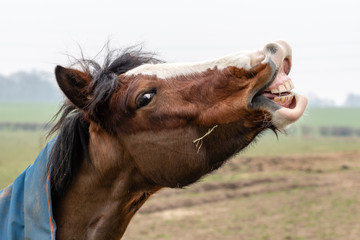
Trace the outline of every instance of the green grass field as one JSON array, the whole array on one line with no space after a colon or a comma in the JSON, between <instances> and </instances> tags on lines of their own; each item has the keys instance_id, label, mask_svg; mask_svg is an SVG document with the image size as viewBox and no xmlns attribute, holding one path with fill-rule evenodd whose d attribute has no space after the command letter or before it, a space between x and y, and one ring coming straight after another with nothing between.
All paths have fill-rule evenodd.
<instances>
[{"instance_id":1,"label":"green grass field","mask_svg":"<svg viewBox=\"0 0 360 240\"><path fill-rule=\"evenodd\" d=\"M3 122L29 123L45 123L51 120L51 119L55 114L61 105L57 103L8 103L0 102L0 123Z\"/></svg>"},{"instance_id":2,"label":"green grass field","mask_svg":"<svg viewBox=\"0 0 360 240\"><path fill-rule=\"evenodd\" d=\"M258 138L256 142L240 153L240 155L249 156L271 156L301 154L321 153L330 152L339 152L360 150L360 138L356 137L331 137L327 138L321 137L312 137L306 138L298 136L290 136L279 134L278 138L273 134L268 133L263 136Z\"/></svg>"},{"instance_id":3,"label":"green grass field","mask_svg":"<svg viewBox=\"0 0 360 240\"><path fill-rule=\"evenodd\" d=\"M26 167L33 163L38 154L45 145L45 137L46 133L39 131L0 131L0 190L12 182Z\"/></svg>"},{"instance_id":4,"label":"green grass field","mask_svg":"<svg viewBox=\"0 0 360 240\"><path fill-rule=\"evenodd\" d=\"M299 124L309 125L313 127L326 126L344 126L356 128L360 128L360 108L316 108L308 107L305 113L305 116L300 120Z\"/></svg>"}]
</instances>

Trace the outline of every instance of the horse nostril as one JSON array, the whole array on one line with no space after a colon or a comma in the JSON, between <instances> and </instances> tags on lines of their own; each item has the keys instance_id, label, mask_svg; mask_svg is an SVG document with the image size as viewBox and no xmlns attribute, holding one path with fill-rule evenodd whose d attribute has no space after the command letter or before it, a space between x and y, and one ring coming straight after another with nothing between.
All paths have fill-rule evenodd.
<instances>
[{"instance_id":1,"label":"horse nostril","mask_svg":"<svg viewBox=\"0 0 360 240\"><path fill-rule=\"evenodd\" d=\"M272 54L276 54L277 50L277 48L274 44L270 44L266 47L267 51L268 51Z\"/></svg>"},{"instance_id":2,"label":"horse nostril","mask_svg":"<svg viewBox=\"0 0 360 240\"><path fill-rule=\"evenodd\" d=\"M285 58L283 62L283 69L286 75L288 75L290 73L291 67L291 63L289 58Z\"/></svg>"}]
</instances>

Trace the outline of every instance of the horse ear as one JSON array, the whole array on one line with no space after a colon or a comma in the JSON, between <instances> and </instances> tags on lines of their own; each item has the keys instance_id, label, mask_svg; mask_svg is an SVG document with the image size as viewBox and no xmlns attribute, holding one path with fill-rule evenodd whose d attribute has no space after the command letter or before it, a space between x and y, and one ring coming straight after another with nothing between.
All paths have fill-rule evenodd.
<instances>
[{"instance_id":1,"label":"horse ear","mask_svg":"<svg viewBox=\"0 0 360 240\"><path fill-rule=\"evenodd\" d=\"M65 68L61 66L57 66L55 69L55 73L57 82L60 88L69 100L77 107L81 109L87 106L88 102L88 92L87 87L90 83L91 79L87 74L78 70L73 69L69 68Z\"/></svg>"}]
</instances>

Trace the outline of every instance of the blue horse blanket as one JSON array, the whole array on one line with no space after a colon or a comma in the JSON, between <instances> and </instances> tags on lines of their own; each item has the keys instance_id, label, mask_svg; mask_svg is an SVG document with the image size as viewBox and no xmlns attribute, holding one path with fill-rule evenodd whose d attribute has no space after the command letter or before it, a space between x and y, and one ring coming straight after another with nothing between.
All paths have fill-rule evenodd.
<instances>
[{"instance_id":1,"label":"blue horse blanket","mask_svg":"<svg viewBox=\"0 0 360 240\"><path fill-rule=\"evenodd\" d=\"M44 176L47 171L47 166L51 150L55 142L53 138L40 153L33 164L31 165L20 175L16 179L10 186L0 191L0 240L41 240L45 239L50 240L55 240L56 225L52 213L51 194L49 180L49 176Z\"/></svg>"}]
</instances>

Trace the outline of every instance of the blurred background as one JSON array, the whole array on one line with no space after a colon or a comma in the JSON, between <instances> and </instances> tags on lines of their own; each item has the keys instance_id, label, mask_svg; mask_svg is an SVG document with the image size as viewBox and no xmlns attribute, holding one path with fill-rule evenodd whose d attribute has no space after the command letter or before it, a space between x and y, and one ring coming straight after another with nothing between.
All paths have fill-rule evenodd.
<instances>
[{"instance_id":1,"label":"blurred background","mask_svg":"<svg viewBox=\"0 0 360 240\"><path fill-rule=\"evenodd\" d=\"M286 40L293 48L293 65L290 76L295 84L295 91L308 95L309 103L306 115L277 138L273 133L266 132L250 147L231 160L221 169L197 183L182 190L163 190L148 201L132 221L123 239L297 239L359 239L360 233L360 137L360 44L360 4L357 0L297 1L274 0L250 1L229 0L219 1L194 1L136 0L124 2L110 0L98 1L75 1L65 0L58 2L39 0L9 0L0 2L0 189L9 184L33 161L46 142L46 124L57 111L63 100L62 94L56 85L53 71L56 65L70 66L74 58L87 57L101 61L101 50L108 41L113 49L139 44L146 50L156 52L158 57L168 62L200 61L218 57L244 50L261 49L266 43L279 39Z\"/></svg>"}]
</instances>

